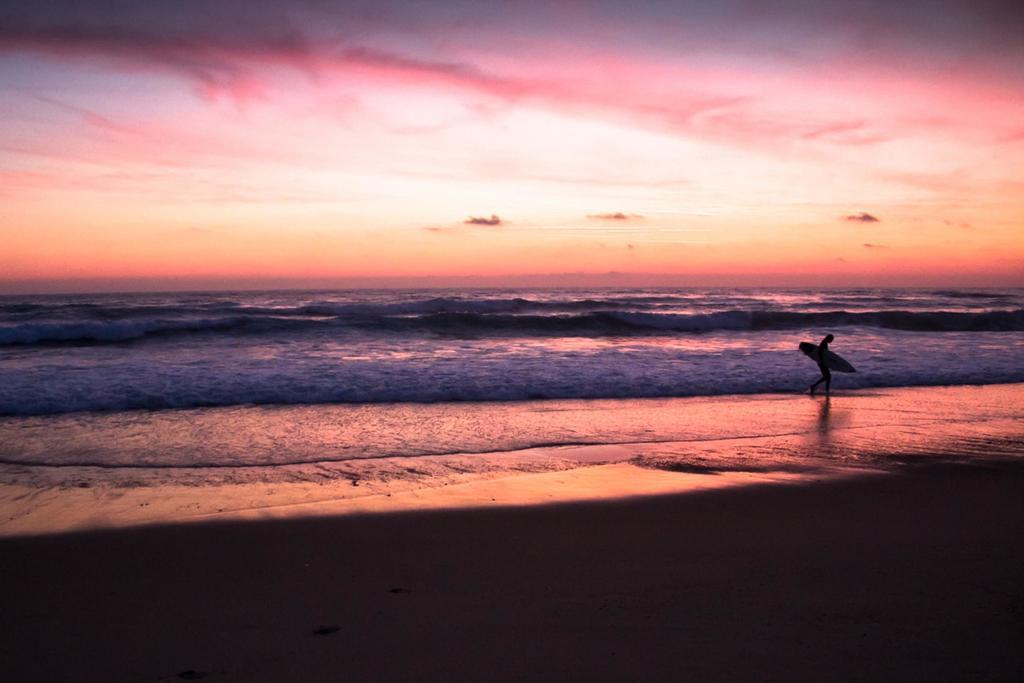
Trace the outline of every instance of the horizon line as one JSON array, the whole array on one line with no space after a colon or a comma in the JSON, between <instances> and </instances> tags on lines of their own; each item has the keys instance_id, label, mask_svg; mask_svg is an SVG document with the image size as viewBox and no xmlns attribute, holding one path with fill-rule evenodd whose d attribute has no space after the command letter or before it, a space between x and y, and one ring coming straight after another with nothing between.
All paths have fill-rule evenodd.
<instances>
[{"instance_id":1,"label":"horizon line","mask_svg":"<svg viewBox=\"0 0 1024 683\"><path fill-rule=\"evenodd\" d=\"M991 273L959 273L956 277L930 276L833 275L817 273L802 275L775 273L748 274L724 273L693 275L665 273L610 272L596 273L583 272L491 275L338 276L322 277L185 276L44 278L0 280L0 296L119 294L235 291L271 291L370 290L492 288L526 289L639 287L644 288L694 287L699 288L756 288L760 287L833 289L865 287L879 289L903 289L941 287L945 286L979 289L1004 288L1024 288L1024 277L993 277Z\"/></svg>"}]
</instances>

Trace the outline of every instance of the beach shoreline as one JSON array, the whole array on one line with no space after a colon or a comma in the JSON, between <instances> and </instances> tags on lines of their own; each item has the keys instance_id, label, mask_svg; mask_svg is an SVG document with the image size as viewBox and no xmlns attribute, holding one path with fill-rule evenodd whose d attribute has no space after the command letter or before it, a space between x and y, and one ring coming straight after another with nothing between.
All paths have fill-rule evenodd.
<instances>
[{"instance_id":1,"label":"beach shoreline","mask_svg":"<svg viewBox=\"0 0 1024 683\"><path fill-rule=\"evenodd\" d=\"M0 506L7 519L0 541L0 583L2 590L0 666L12 680L436 680L733 680L738 679L1019 680L1024 671L1024 465L1020 414L1024 385L843 392L831 399L785 396L703 398L640 402L537 402L510 407L509 422L533 415L617 432L639 417L683 440L552 446L500 453L386 458L318 466L323 482L297 477L217 482L214 468L168 480L162 469L147 480L137 468L120 479L74 467L9 469L22 479L0 485ZM743 433L716 428L715 422L746 421Z\"/></svg>"},{"instance_id":2,"label":"beach shoreline","mask_svg":"<svg viewBox=\"0 0 1024 683\"><path fill-rule=\"evenodd\" d=\"M831 398L787 395L763 395L631 400L543 401L502 404L367 407L357 414L404 449L415 449L416 425L442 426L476 447L575 439L580 443L458 453L425 453L389 455L387 448L358 443L378 432L358 432L348 446L334 438L331 447L356 449L355 457L292 464L285 455L274 455L282 464L221 466L216 442L206 447L214 461L201 467L160 463L159 457L178 458L175 451L201 435L239 432L280 435L279 449L291 448L300 438L303 458L318 447L311 440L352 409L345 407L252 408L143 413L131 415L74 416L74 433L49 428L55 419L30 418L30 429L8 419L6 434L23 436L51 431L73 441L82 433L83 447L93 452L136 440L139 433L184 430L165 450L167 457L151 451L124 450L106 466L40 465L31 447L25 447L24 463L0 464L0 537L31 535L157 524L542 504L601 500L770 483L792 483L891 472L913 465L941 462L976 462L1024 457L1024 384L912 388L841 392ZM413 425L401 439L381 428L405 421ZM126 434L118 425L148 419ZM306 434L298 430L305 419L317 426ZM137 452L142 464L131 464Z\"/></svg>"}]
</instances>

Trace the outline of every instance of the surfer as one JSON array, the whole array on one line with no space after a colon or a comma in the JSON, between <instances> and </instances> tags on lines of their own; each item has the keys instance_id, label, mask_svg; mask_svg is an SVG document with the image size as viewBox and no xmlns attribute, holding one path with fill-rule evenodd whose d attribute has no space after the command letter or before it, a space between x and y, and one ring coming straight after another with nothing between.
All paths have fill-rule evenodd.
<instances>
[{"instance_id":1,"label":"surfer","mask_svg":"<svg viewBox=\"0 0 1024 683\"><path fill-rule=\"evenodd\" d=\"M831 373L828 364L828 346L834 339L833 334L827 334L818 346L816 360L819 368L823 376L810 387L810 394L814 395L818 386L825 381L826 394L830 394Z\"/></svg>"}]
</instances>

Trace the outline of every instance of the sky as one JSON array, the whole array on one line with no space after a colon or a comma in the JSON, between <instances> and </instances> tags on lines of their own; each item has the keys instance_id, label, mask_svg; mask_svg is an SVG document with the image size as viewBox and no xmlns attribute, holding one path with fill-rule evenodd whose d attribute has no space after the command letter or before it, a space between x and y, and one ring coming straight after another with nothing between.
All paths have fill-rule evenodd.
<instances>
[{"instance_id":1,"label":"sky","mask_svg":"<svg viewBox=\"0 0 1024 683\"><path fill-rule=\"evenodd\" d=\"M931 284L1024 285L1024 9L1020 2L953 1L587 2L208 0L71 2L0 2L0 292L285 284L557 283L875 285Z\"/></svg>"}]
</instances>

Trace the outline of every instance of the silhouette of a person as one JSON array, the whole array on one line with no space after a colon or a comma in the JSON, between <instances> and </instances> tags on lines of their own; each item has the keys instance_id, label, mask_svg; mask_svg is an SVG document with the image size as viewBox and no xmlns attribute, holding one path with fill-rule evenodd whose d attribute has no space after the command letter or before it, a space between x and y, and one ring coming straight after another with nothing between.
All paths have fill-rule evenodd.
<instances>
[{"instance_id":1,"label":"silhouette of a person","mask_svg":"<svg viewBox=\"0 0 1024 683\"><path fill-rule=\"evenodd\" d=\"M822 377L810 387L810 394L814 395L818 386L825 381L826 390L826 394L830 394L831 373L828 367L828 346L834 339L833 334L827 334L818 346L817 355L817 361Z\"/></svg>"}]
</instances>

